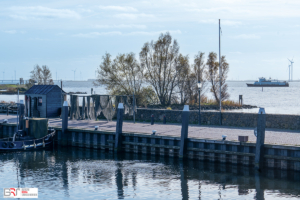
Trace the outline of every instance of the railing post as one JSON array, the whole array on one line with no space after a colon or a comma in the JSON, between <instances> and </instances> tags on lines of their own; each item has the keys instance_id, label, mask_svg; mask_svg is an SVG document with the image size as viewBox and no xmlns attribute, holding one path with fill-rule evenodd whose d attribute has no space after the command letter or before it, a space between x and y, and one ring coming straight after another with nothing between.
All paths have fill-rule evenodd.
<instances>
[{"instance_id":1,"label":"railing post","mask_svg":"<svg viewBox=\"0 0 300 200\"><path fill-rule=\"evenodd\" d=\"M163 124L166 124L166 116L164 114L163 119Z\"/></svg>"},{"instance_id":2,"label":"railing post","mask_svg":"<svg viewBox=\"0 0 300 200\"><path fill-rule=\"evenodd\" d=\"M179 157L182 158L183 158L186 153L187 145L188 132L189 116L189 105L184 105L184 108L182 114L182 122L181 135L180 148Z\"/></svg>"},{"instance_id":3,"label":"railing post","mask_svg":"<svg viewBox=\"0 0 300 200\"><path fill-rule=\"evenodd\" d=\"M67 137L68 121L68 102L66 101L64 101L62 111L62 136L62 140L61 144L64 146L68 145L67 144Z\"/></svg>"},{"instance_id":4,"label":"railing post","mask_svg":"<svg viewBox=\"0 0 300 200\"><path fill-rule=\"evenodd\" d=\"M117 113L117 122L116 127L115 142L115 146L114 151L116 152L120 152L122 149L122 132L123 118L124 108L123 103L119 103Z\"/></svg>"},{"instance_id":5,"label":"railing post","mask_svg":"<svg viewBox=\"0 0 300 200\"><path fill-rule=\"evenodd\" d=\"M259 170L260 169L263 167L263 162L264 148L265 132L266 116L264 108L260 108L258 113L257 124L257 136L256 145L255 162L255 168Z\"/></svg>"}]
</instances>

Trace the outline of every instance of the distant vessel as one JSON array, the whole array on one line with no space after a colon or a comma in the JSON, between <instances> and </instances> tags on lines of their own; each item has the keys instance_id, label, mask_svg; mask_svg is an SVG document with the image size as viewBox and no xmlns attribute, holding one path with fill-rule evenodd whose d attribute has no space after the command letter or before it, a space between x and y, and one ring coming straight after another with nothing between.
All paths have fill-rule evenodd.
<instances>
[{"instance_id":1,"label":"distant vessel","mask_svg":"<svg viewBox=\"0 0 300 200\"><path fill-rule=\"evenodd\" d=\"M248 87L289 87L289 83L288 83L285 81L272 80L271 78L267 80L266 78L262 77L258 79L260 80L253 83L255 84L250 84L246 83Z\"/></svg>"}]
</instances>

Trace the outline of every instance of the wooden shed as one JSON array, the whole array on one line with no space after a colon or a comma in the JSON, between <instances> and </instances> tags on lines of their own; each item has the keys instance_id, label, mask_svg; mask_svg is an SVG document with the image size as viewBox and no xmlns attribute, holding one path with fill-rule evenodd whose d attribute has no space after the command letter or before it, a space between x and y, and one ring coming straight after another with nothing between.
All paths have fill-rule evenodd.
<instances>
[{"instance_id":1,"label":"wooden shed","mask_svg":"<svg viewBox=\"0 0 300 200\"><path fill-rule=\"evenodd\" d=\"M47 118L56 117L60 116L61 112L61 109L65 93L59 86L55 85L35 85L25 92L25 112L26 110L25 116L32 117L38 117Z\"/></svg>"}]
</instances>

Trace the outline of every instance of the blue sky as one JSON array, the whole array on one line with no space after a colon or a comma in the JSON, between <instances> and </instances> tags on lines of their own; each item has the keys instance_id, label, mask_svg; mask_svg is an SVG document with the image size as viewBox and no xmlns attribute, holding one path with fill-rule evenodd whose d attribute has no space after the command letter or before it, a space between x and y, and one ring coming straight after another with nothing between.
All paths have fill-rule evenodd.
<instances>
[{"instance_id":1,"label":"blue sky","mask_svg":"<svg viewBox=\"0 0 300 200\"><path fill-rule=\"evenodd\" d=\"M222 33L222 55L226 55L230 68L228 79L255 79L261 76L283 79L288 79L288 58L294 58L294 79L300 79L299 66L300 1L266 0L221 0L199 1L193 0L175 1L164 0L142 1L90 1L86 0L58 1L37 1L33 0L21 1L0 1L0 80L5 72L5 79L14 79L14 71L17 70L17 78L29 79L29 73L35 64L48 65L52 72L53 78L56 79L56 71L58 79L74 79L74 74L72 70L76 70L75 80L95 78L95 71L101 62L101 57L107 52L115 56L119 53L125 53L134 52L137 57L144 43L158 38L159 34L168 31L179 42L181 54L188 55L192 63L195 54L199 51L205 52L206 57L210 51L218 52L218 19L221 19Z\"/></svg>"}]
</instances>

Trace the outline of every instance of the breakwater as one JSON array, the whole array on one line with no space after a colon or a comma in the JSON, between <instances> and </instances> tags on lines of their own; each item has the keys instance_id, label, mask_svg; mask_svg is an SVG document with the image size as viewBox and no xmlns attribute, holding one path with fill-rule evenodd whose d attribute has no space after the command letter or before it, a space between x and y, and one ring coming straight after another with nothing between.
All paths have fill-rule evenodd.
<instances>
[{"instance_id":1,"label":"breakwater","mask_svg":"<svg viewBox=\"0 0 300 200\"><path fill-rule=\"evenodd\" d=\"M228 163L236 165L254 166L255 162L256 143L216 140L198 138L187 138L186 143L187 150L186 148L185 157L189 159L209 161L213 162ZM122 135L121 150L125 152L129 152L141 154L160 155L170 157L179 157L181 138L179 137L167 136L161 136L139 133L123 132ZM69 127L63 134L61 127L55 127L57 132L56 137L56 144L60 146L69 146L83 148L88 148L98 150L102 149L113 152L115 149L115 131L109 131L78 128L73 128ZM271 145L265 144L263 154L263 163L264 167L276 169L300 171L300 146L278 145ZM0 138L12 136L16 128L16 124L0 124Z\"/></svg>"}]
</instances>

